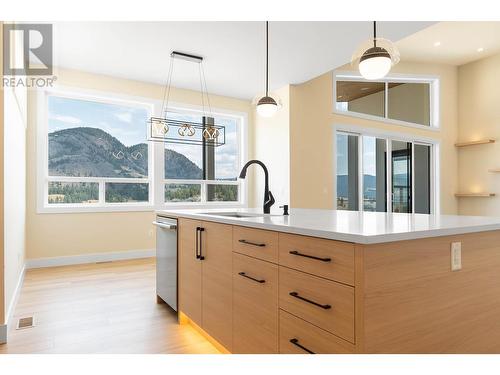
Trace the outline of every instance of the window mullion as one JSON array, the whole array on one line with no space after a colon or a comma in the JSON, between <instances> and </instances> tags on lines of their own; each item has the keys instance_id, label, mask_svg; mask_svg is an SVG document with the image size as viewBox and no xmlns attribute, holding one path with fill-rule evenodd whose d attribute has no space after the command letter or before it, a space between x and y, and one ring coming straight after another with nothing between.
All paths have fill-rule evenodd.
<instances>
[{"instance_id":1,"label":"window mullion","mask_svg":"<svg viewBox=\"0 0 500 375\"><path fill-rule=\"evenodd\" d=\"M363 167L364 169L363 160L363 143L364 145L363 138L364 136L360 135L358 138L358 211L364 211L364 193L363 195L364 183L363 179L364 172Z\"/></svg>"},{"instance_id":2,"label":"window mullion","mask_svg":"<svg viewBox=\"0 0 500 375\"><path fill-rule=\"evenodd\" d=\"M386 193L387 205L387 212L392 212L392 145L391 138L387 138L386 140L387 158L386 156L387 184Z\"/></svg>"},{"instance_id":3,"label":"window mullion","mask_svg":"<svg viewBox=\"0 0 500 375\"><path fill-rule=\"evenodd\" d=\"M415 162L414 158L415 154L415 143L411 141L411 170L410 174L411 178L411 191L410 189L411 197L411 212L414 213L415 211Z\"/></svg>"},{"instance_id":4,"label":"window mullion","mask_svg":"<svg viewBox=\"0 0 500 375\"><path fill-rule=\"evenodd\" d=\"M205 181L204 180L201 184L201 203L207 203L207 182Z\"/></svg>"},{"instance_id":5,"label":"window mullion","mask_svg":"<svg viewBox=\"0 0 500 375\"><path fill-rule=\"evenodd\" d=\"M104 205L105 203L105 181L104 179L100 179L99 182L99 203L100 205Z\"/></svg>"},{"instance_id":6,"label":"window mullion","mask_svg":"<svg viewBox=\"0 0 500 375\"><path fill-rule=\"evenodd\" d=\"M385 82L384 99L385 97L384 104L384 118L386 119L390 118L388 116L388 107L389 89L389 85L388 81Z\"/></svg>"}]
</instances>

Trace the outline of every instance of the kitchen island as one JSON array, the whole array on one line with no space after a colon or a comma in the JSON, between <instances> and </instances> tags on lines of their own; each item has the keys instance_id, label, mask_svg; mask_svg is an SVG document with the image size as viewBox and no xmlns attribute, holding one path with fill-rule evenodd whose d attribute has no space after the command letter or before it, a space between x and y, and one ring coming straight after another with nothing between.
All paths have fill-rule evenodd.
<instances>
[{"instance_id":1,"label":"kitchen island","mask_svg":"<svg viewBox=\"0 0 500 375\"><path fill-rule=\"evenodd\" d=\"M182 323L190 323L202 332L223 351L234 353L500 353L500 218L294 209L289 217L278 214L262 215L256 210L215 210L158 210L159 215L178 219L179 318Z\"/></svg>"}]
</instances>

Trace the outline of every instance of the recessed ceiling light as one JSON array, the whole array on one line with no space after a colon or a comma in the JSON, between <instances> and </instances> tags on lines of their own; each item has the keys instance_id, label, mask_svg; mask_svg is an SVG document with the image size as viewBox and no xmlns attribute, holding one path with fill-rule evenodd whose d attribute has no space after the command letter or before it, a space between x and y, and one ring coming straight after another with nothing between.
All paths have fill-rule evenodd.
<instances>
[{"instance_id":1,"label":"recessed ceiling light","mask_svg":"<svg viewBox=\"0 0 500 375\"><path fill-rule=\"evenodd\" d=\"M435 43L434 41L434 47L437 47L441 45L441 42L440 41L436 41Z\"/></svg>"},{"instance_id":2,"label":"recessed ceiling light","mask_svg":"<svg viewBox=\"0 0 500 375\"><path fill-rule=\"evenodd\" d=\"M481 47L477 49L477 52L481 53L482 51L483 53L484 49L485 48Z\"/></svg>"}]
</instances>

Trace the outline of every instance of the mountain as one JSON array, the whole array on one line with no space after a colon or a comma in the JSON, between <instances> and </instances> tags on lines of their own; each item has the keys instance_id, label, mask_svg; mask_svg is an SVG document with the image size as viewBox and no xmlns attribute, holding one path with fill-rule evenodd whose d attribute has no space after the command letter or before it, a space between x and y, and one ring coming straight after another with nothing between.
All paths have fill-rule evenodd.
<instances>
[{"instance_id":1,"label":"mountain","mask_svg":"<svg viewBox=\"0 0 500 375\"><path fill-rule=\"evenodd\" d=\"M107 177L134 178L147 177L148 163L147 164L148 146L145 142L127 147L116 138L101 129L86 127L77 127L53 132L49 134L49 175L56 176ZM166 149L165 156L165 178L181 178L186 179L201 178L202 172L200 168L183 155L170 149Z\"/></svg>"},{"instance_id":2,"label":"mountain","mask_svg":"<svg viewBox=\"0 0 500 375\"><path fill-rule=\"evenodd\" d=\"M376 199L376 176L370 175L363 175L363 184L365 192L365 197ZM342 197L347 197L349 188L348 183L348 175L337 175L337 196ZM407 175L405 174L398 174L394 175L395 186L406 186Z\"/></svg>"},{"instance_id":3,"label":"mountain","mask_svg":"<svg viewBox=\"0 0 500 375\"><path fill-rule=\"evenodd\" d=\"M167 148L165 151L165 178L170 179L203 179L203 174L201 169L194 163L189 159L183 155L177 152ZM197 147L195 144L193 147Z\"/></svg>"}]
</instances>

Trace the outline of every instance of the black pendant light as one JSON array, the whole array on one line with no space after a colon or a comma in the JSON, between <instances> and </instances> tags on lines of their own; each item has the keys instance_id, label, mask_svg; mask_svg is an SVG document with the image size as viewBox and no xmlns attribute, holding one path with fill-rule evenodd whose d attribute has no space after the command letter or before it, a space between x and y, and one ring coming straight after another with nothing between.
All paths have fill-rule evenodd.
<instances>
[{"instance_id":1,"label":"black pendant light","mask_svg":"<svg viewBox=\"0 0 500 375\"><path fill-rule=\"evenodd\" d=\"M373 23L373 39L368 43L373 45L363 51L359 59L359 70L361 75L366 79L371 80L380 79L386 76L391 69L391 67L399 61L399 54L393 43L385 39L377 38L377 26L375 20Z\"/></svg>"},{"instance_id":2,"label":"black pendant light","mask_svg":"<svg viewBox=\"0 0 500 375\"><path fill-rule=\"evenodd\" d=\"M268 38L269 30L269 23L270 22L266 21L266 67L265 90L265 96L260 99L257 104L257 111L260 116L267 117L272 117L277 111L278 107L277 102L273 98L269 96L269 45Z\"/></svg>"}]
</instances>

